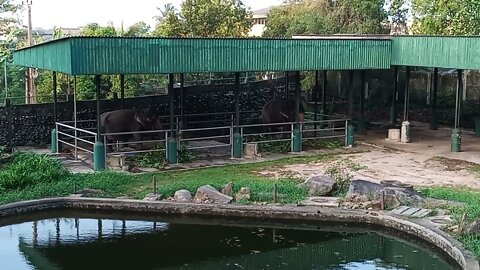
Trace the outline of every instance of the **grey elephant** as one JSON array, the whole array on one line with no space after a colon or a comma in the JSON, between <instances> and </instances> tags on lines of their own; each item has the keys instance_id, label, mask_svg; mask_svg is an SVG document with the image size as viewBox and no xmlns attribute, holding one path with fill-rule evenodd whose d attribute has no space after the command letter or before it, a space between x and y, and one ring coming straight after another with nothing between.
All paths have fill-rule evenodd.
<instances>
[{"instance_id":1,"label":"grey elephant","mask_svg":"<svg viewBox=\"0 0 480 270\"><path fill-rule=\"evenodd\" d=\"M154 130L163 130L161 123L160 118L149 109L123 109L103 113L100 117L101 129L102 134L145 131ZM151 134L132 133L134 134L118 135L111 135L107 136L107 140L110 144L118 141L125 142L131 141L132 137L136 141L142 141L146 138L152 136ZM143 143L136 143L135 147L138 151L143 149ZM106 148L109 152L114 149L110 146ZM156 138L160 138L161 134L155 134Z\"/></svg>"},{"instance_id":2,"label":"grey elephant","mask_svg":"<svg viewBox=\"0 0 480 270\"><path fill-rule=\"evenodd\" d=\"M294 122L296 121L295 112L295 100L293 99L276 98L270 101L263 107L262 112L262 120L263 124L283 123ZM292 126L289 124L278 126L268 126L264 128L268 132L277 132L281 129L284 131L291 131L291 127ZM305 110L302 102L300 102L299 114L299 118L300 122L304 122L304 116Z\"/></svg>"}]
</instances>

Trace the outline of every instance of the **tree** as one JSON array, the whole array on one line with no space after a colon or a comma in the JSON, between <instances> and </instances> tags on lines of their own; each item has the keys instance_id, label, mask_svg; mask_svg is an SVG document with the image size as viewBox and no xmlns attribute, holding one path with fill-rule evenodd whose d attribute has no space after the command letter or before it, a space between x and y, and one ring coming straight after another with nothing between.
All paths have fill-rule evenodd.
<instances>
[{"instance_id":1,"label":"tree","mask_svg":"<svg viewBox=\"0 0 480 270\"><path fill-rule=\"evenodd\" d=\"M124 34L123 32L123 36L146 36L149 34L151 27L151 26L146 23L142 21L140 22L138 22L130 26Z\"/></svg>"},{"instance_id":2,"label":"tree","mask_svg":"<svg viewBox=\"0 0 480 270\"><path fill-rule=\"evenodd\" d=\"M11 0L0 0L0 37L3 37L9 33L14 29L17 28L19 21L16 17L17 13L21 11L22 6L19 4L15 3L15 1Z\"/></svg>"},{"instance_id":3,"label":"tree","mask_svg":"<svg viewBox=\"0 0 480 270\"><path fill-rule=\"evenodd\" d=\"M251 24L250 19L251 13L241 0L185 0L182 4L180 13L170 5L166 5L164 10L160 10L162 15L157 17L158 23L155 32L156 35L169 36L187 36L210 37L239 37L246 36L250 29Z\"/></svg>"},{"instance_id":4,"label":"tree","mask_svg":"<svg viewBox=\"0 0 480 270\"><path fill-rule=\"evenodd\" d=\"M396 34L404 34L406 33L407 25L407 19L408 9L406 6L406 0L389 0L389 6L388 15L390 20L391 28L391 33Z\"/></svg>"},{"instance_id":5,"label":"tree","mask_svg":"<svg viewBox=\"0 0 480 270\"><path fill-rule=\"evenodd\" d=\"M97 23L91 23L82 28L82 35L85 36L116 36L117 32L115 28L111 25L104 27L101 26Z\"/></svg>"},{"instance_id":6,"label":"tree","mask_svg":"<svg viewBox=\"0 0 480 270\"><path fill-rule=\"evenodd\" d=\"M413 29L414 33L423 34L456 35L480 35L480 1L476 0L413 0L412 3L413 18L414 20Z\"/></svg>"},{"instance_id":7,"label":"tree","mask_svg":"<svg viewBox=\"0 0 480 270\"><path fill-rule=\"evenodd\" d=\"M383 25L387 18L387 14L384 8L384 0L344 0L340 1L324 0L306 0L302 1L287 1L285 5L275 8L268 14L266 28L263 36L274 37L290 37L296 34L379 34L389 32Z\"/></svg>"}]
</instances>

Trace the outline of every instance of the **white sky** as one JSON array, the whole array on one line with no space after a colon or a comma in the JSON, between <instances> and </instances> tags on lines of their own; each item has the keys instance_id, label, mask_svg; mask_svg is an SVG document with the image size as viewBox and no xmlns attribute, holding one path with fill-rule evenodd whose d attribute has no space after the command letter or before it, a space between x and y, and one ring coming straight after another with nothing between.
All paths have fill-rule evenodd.
<instances>
[{"instance_id":1,"label":"white sky","mask_svg":"<svg viewBox=\"0 0 480 270\"><path fill-rule=\"evenodd\" d=\"M86 25L87 23L96 22L101 25L105 25L111 20L117 28L120 26L123 19L125 28L134 23L140 21L145 21L153 26L156 21L152 18L159 14L157 7L164 7L165 4L172 3L178 7L182 0L137 0L133 1L117 0L79 0L75 1L71 0L32 0L32 23L34 28L52 28L53 26L70 27L76 27ZM244 3L253 10L264 8L273 5L281 4L282 0L244 0ZM23 25L27 24L26 13ZM15 0L20 3L23 0Z\"/></svg>"}]
</instances>

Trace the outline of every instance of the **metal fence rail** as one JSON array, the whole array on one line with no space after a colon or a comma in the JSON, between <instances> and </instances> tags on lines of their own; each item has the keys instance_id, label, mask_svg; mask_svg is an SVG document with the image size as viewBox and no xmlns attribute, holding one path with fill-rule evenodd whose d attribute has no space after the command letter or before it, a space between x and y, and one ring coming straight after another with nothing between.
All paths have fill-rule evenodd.
<instances>
[{"instance_id":1,"label":"metal fence rail","mask_svg":"<svg viewBox=\"0 0 480 270\"><path fill-rule=\"evenodd\" d=\"M60 149L61 144L73 147L74 151L74 158L78 159L79 150L93 155L93 150L95 142L96 144L97 133L84 129L69 125L65 123L58 122L56 123L57 137L57 149ZM79 142L85 145L80 146ZM91 145L91 150L86 147L90 148Z\"/></svg>"}]
</instances>

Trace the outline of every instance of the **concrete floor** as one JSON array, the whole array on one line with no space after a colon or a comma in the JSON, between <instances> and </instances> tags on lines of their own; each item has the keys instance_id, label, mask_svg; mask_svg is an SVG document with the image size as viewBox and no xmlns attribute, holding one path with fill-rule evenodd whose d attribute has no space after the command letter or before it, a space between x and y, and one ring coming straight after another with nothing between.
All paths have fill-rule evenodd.
<instances>
[{"instance_id":1,"label":"concrete floor","mask_svg":"<svg viewBox=\"0 0 480 270\"><path fill-rule=\"evenodd\" d=\"M456 159L478 164L480 164L480 138L475 137L473 131L469 130L462 130L462 151L457 153L451 153L451 132L452 128L439 126L438 130L434 131L430 130L428 123L412 122L410 131L411 141L410 143L402 143L387 140L388 134L388 129L376 129L368 130L366 135L357 135L357 140L397 150L409 152L431 157L437 156L452 159Z\"/></svg>"}]
</instances>

